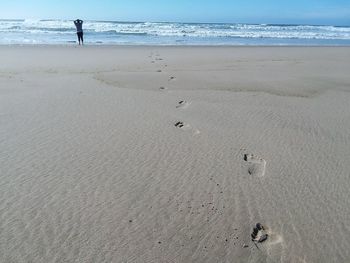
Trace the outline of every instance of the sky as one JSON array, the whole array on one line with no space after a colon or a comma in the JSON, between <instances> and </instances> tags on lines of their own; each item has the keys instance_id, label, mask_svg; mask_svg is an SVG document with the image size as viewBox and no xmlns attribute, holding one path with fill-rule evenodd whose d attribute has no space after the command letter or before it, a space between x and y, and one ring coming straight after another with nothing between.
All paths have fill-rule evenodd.
<instances>
[{"instance_id":1,"label":"sky","mask_svg":"<svg viewBox=\"0 0 350 263\"><path fill-rule=\"evenodd\" d=\"M0 0L0 19L24 19L28 18L35 19L73 19L80 18L84 20L136 21L149 21L188 22L257 23L300 24L345 25L350 26L350 0Z\"/></svg>"}]
</instances>

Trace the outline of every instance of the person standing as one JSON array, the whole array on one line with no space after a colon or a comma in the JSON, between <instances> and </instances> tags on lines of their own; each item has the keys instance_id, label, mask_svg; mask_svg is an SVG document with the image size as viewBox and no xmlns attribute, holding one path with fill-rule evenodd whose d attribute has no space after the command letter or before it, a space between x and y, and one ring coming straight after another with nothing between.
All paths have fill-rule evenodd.
<instances>
[{"instance_id":1,"label":"person standing","mask_svg":"<svg viewBox=\"0 0 350 263\"><path fill-rule=\"evenodd\" d=\"M79 19L75 20L74 22L77 32L77 34L79 45L82 44L83 44L83 28L82 30L83 21Z\"/></svg>"}]
</instances>

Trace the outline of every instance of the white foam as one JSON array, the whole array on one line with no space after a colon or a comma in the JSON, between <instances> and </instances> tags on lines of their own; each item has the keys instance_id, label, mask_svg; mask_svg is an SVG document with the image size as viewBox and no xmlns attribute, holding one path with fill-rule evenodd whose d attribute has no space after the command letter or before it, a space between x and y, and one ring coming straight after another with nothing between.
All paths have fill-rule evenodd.
<instances>
[{"instance_id":1,"label":"white foam","mask_svg":"<svg viewBox=\"0 0 350 263\"><path fill-rule=\"evenodd\" d=\"M127 35L132 36L144 36L150 38L189 38L217 42L223 39L278 39L327 40L350 40L350 27L320 26L298 25L276 25L258 24L254 25L250 24L211 24L167 23L160 23L146 22L142 23L122 22L90 21L84 21L84 28L85 31L100 41L105 42L107 39L111 41L110 35L115 35L115 42L119 36ZM0 35L6 35L7 38L19 41L17 34L27 34L37 41L50 42L50 39L45 40L43 34L47 35L70 36L75 33L75 28L73 22L69 20L47 20L28 19L24 20L0 20Z\"/></svg>"}]
</instances>

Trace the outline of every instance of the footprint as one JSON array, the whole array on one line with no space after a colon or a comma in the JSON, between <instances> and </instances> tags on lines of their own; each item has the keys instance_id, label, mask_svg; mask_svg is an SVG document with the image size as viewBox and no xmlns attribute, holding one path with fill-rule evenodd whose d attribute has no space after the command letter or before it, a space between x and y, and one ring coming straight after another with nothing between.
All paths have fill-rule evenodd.
<instances>
[{"instance_id":1,"label":"footprint","mask_svg":"<svg viewBox=\"0 0 350 263\"><path fill-rule=\"evenodd\" d=\"M263 224L257 223L255 227L253 228L253 232L251 233L252 241L255 242L260 243L264 242L268 239L269 235L266 232L264 226L261 225Z\"/></svg>"},{"instance_id":2,"label":"footprint","mask_svg":"<svg viewBox=\"0 0 350 263\"><path fill-rule=\"evenodd\" d=\"M171 76L168 81L176 80L175 79L175 77L173 76Z\"/></svg>"},{"instance_id":3,"label":"footprint","mask_svg":"<svg viewBox=\"0 0 350 263\"><path fill-rule=\"evenodd\" d=\"M253 230L252 235L251 233L252 241L256 244L262 244L264 248L268 249L266 250L271 250L275 248L278 249L277 245L282 245L283 247L283 241L284 243L283 237L279 234L266 227L259 223L257 223Z\"/></svg>"},{"instance_id":4,"label":"footprint","mask_svg":"<svg viewBox=\"0 0 350 263\"><path fill-rule=\"evenodd\" d=\"M163 86L162 86L158 89L162 90L166 90L167 88Z\"/></svg>"},{"instance_id":5,"label":"footprint","mask_svg":"<svg viewBox=\"0 0 350 263\"><path fill-rule=\"evenodd\" d=\"M244 161L248 162L248 173L251 175L255 175L261 177L262 177L265 175L266 165L266 161L263 159L256 156L252 154L244 154Z\"/></svg>"},{"instance_id":6,"label":"footprint","mask_svg":"<svg viewBox=\"0 0 350 263\"><path fill-rule=\"evenodd\" d=\"M194 135L196 135L200 134L200 131L192 127L188 124L185 123L181 121L179 121L175 123L174 126L180 129L188 131L192 131Z\"/></svg>"},{"instance_id":7,"label":"footprint","mask_svg":"<svg viewBox=\"0 0 350 263\"><path fill-rule=\"evenodd\" d=\"M182 101L179 101L177 106L175 107L178 108L185 108L190 104L184 100L180 100Z\"/></svg>"},{"instance_id":8,"label":"footprint","mask_svg":"<svg viewBox=\"0 0 350 263\"><path fill-rule=\"evenodd\" d=\"M189 127L189 125L185 125L183 122L179 121L175 123L175 127L180 128L185 128L186 126Z\"/></svg>"},{"instance_id":9,"label":"footprint","mask_svg":"<svg viewBox=\"0 0 350 263\"><path fill-rule=\"evenodd\" d=\"M157 70L158 73L162 72L162 70Z\"/></svg>"}]
</instances>

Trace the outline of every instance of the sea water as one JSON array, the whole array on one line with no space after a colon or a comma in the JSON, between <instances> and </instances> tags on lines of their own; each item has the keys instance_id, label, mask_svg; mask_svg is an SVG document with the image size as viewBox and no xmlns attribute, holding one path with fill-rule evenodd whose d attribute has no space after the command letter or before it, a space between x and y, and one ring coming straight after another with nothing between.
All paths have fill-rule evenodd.
<instances>
[{"instance_id":1,"label":"sea water","mask_svg":"<svg viewBox=\"0 0 350 263\"><path fill-rule=\"evenodd\" d=\"M163 22L128 22L106 21L86 21L83 23L85 43L90 44L126 45L130 44L135 45L350 45L350 27L341 26L299 25L258 24L222 23L185 23ZM72 20L38 20L26 19L24 20L0 20L0 44L72 44L76 42L76 36L75 27Z\"/></svg>"}]
</instances>

